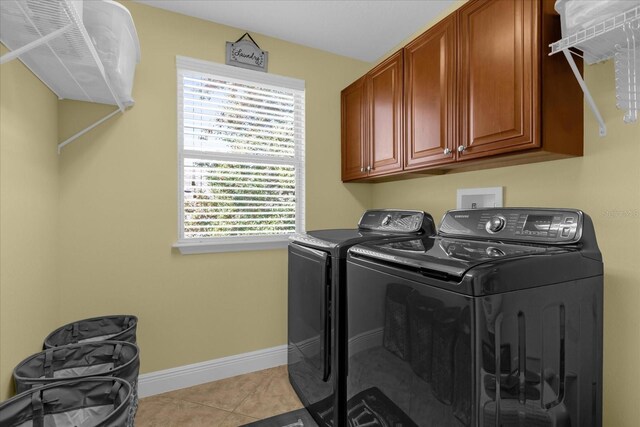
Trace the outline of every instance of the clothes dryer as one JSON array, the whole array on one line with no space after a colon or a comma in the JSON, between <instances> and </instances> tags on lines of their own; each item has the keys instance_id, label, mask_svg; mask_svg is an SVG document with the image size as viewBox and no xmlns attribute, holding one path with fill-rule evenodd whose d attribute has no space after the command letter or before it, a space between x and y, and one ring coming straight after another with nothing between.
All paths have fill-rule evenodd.
<instances>
[{"instance_id":1,"label":"clothes dryer","mask_svg":"<svg viewBox=\"0 0 640 427\"><path fill-rule=\"evenodd\" d=\"M288 247L288 369L290 382L302 402L320 426L343 426L338 421L344 412L346 399L344 395L346 375L344 371L346 332L344 321L344 304L347 250L353 245L370 241L394 241L411 237L415 238L435 234L435 227L432 217L425 212L401 210L368 210L363 215L356 229L319 230L293 236Z\"/></svg>"}]
</instances>

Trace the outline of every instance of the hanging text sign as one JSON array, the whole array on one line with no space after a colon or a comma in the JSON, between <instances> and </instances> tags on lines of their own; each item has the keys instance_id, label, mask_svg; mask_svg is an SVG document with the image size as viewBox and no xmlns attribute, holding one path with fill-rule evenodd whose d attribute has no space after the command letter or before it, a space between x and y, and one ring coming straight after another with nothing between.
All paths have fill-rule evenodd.
<instances>
[{"instance_id":1,"label":"hanging text sign","mask_svg":"<svg viewBox=\"0 0 640 427\"><path fill-rule=\"evenodd\" d=\"M268 56L268 52L261 50L248 33L246 33L234 43L230 42L226 42L226 64L265 72L267 71ZM243 40L246 35L251 40Z\"/></svg>"}]
</instances>

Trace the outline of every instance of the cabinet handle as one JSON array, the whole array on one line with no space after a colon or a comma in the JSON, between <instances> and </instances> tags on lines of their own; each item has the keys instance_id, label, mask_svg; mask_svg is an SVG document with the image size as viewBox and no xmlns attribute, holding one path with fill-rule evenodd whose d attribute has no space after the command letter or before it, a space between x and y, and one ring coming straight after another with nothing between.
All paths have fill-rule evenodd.
<instances>
[{"instance_id":1,"label":"cabinet handle","mask_svg":"<svg viewBox=\"0 0 640 427\"><path fill-rule=\"evenodd\" d=\"M451 154L451 151L449 147L448 147L444 149L444 155L448 155Z\"/></svg>"},{"instance_id":2,"label":"cabinet handle","mask_svg":"<svg viewBox=\"0 0 640 427\"><path fill-rule=\"evenodd\" d=\"M360 170L362 172L364 172L365 168L364 170L364 167L361 167Z\"/></svg>"},{"instance_id":3,"label":"cabinet handle","mask_svg":"<svg viewBox=\"0 0 640 427\"><path fill-rule=\"evenodd\" d=\"M368 172L371 171L372 167L371 169L371 166L367 166L367 170Z\"/></svg>"},{"instance_id":4,"label":"cabinet handle","mask_svg":"<svg viewBox=\"0 0 640 427\"><path fill-rule=\"evenodd\" d=\"M458 145L457 151L461 153L464 151L465 151L466 147L464 145L460 145L459 147Z\"/></svg>"}]
</instances>

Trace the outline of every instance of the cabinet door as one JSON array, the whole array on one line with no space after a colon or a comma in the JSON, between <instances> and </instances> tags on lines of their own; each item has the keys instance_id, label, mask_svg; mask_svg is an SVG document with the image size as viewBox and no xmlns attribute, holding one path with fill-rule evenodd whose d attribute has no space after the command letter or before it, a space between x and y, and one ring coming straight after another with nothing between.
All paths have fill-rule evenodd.
<instances>
[{"instance_id":1,"label":"cabinet door","mask_svg":"<svg viewBox=\"0 0 640 427\"><path fill-rule=\"evenodd\" d=\"M405 169L413 169L436 164L448 163L454 160L454 147L457 131L455 125L456 106L455 97L456 24L455 16L450 16L437 24L404 48L405 62L405 104L406 124Z\"/></svg>"},{"instance_id":2,"label":"cabinet door","mask_svg":"<svg viewBox=\"0 0 640 427\"><path fill-rule=\"evenodd\" d=\"M367 74L367 89L369 109L368 142L369 153L366 168L369 172L369 176L374 176L402 170L402 149L403 129L402 124L403 74L403 62L402 51L399 51Z\"/></svg>"},{"instance_id":3,"label":"cabinet door","mask_svg":"<svg viewBox=\"0 0 640 427\"><path fill-rule=\"evenodd\" d=\"M342 180L346 181L364 177L368 174L365 169L366 149L365 145L366 131L366 99L365 86L366 78L364 76L343 90L341 94L341 112L342 176Z\"/></svg>"},{"instance_id":4,"label":"cabinet door","mask_svg":"<svg viewBox=\"0 0 640 427\"><path fill-rule=\"evenodd\" d=\"M483 157L540 146L538 103L539 80L538 13L539 2L530 0L476 0L462 7L459 12L460 28L460 108L462 135L458 155L459 159Z\"/></svg>"}]
</instances>

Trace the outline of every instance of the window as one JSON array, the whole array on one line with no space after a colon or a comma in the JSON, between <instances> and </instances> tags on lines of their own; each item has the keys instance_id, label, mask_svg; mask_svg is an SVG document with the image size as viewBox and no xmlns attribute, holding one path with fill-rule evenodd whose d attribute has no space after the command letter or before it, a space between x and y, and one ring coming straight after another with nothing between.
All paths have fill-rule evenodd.
<instances>
[{"instance_id":1,"label":"window","mask_svg":"<svg viewBox=\"0 0 640 427\"><path fill-rule=\"evenodd\" d=\"M289 235L304 230L304 81L177 56L178 94L179 195L179 241L174 245L184 253L213 252L231 250L247 250L285 247Z\"/></svg>"}]
</instances>

